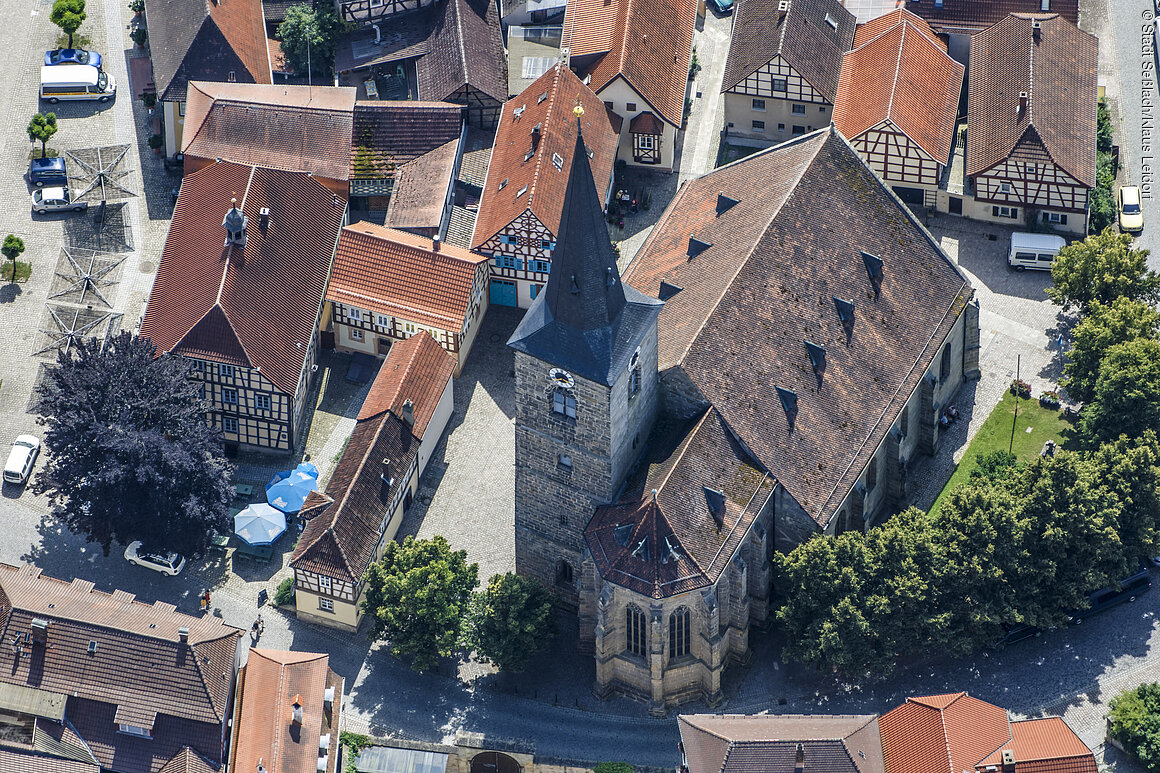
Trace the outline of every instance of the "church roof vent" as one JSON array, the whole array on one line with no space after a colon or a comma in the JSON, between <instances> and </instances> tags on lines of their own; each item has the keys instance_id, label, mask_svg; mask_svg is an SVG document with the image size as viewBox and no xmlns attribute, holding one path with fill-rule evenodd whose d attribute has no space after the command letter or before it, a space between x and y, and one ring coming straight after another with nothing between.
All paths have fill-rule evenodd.
<instances>
[{"instance_id":1,"label":"church roof vent","mask_svg":"<svg viewBox=\"0 0 1160 773\"><path fill-rule=\"evenodd\" d=\"M792 428L796 420L798 409L798 396L795 391L778 386L775 389Z\"/></svg>"},{"instance_id":2,"label":"church roof vent","mask_svg":"<svg viewBox=\"0 0 1160 773\"><path fill-rule=\"evenodd\" d=\"M712 243L690 236L687 251L688 258L691 259L697 256L712 247Z\"/></svg>"},{"instance_id":3,"label":"church roof vent","mask_svg":"<svg viewBox=\"0 0 1160 773\"><path fill-rule=\"evenodd\" d=\"M674 284L663 279L660 284L658 295L658 299L662 301L666 301L674 296L684 288Z\"/></svg>"},{"instance_id":4,"label":"church roof vent","mask_svg":"<svg viewBox=\"0 0 1160 773\"><path fill-rule=\"evenodd\" d=\"M735 205L739 203L739 200L726 195L722 191L718 194L716 206L716 215L719 216L727 211Z\"/></svg>"},{"instance_id":5,"label":"church roof vent","mask_svg":"<svg viewBox=\"0 0 1160 773\"><path fill-rule=\"evenodd\" d=\"M703 486L703 493L705 497L708 510L719 528L723 524L725 509L725 496L723 491Z\"/></svg>"},{"instance_id":6,"label":"church roof vent","mask_svg":"<svg viewBox=\"0 0 1160 773\"><path fill-rule=\"evenodd\" d=\"M627 546L634 530L634 524L629 523L618 525L612 530L617 543L622 546Z\"/></svg>"},{"instance_id":7,"label":"church roof vent","mask_svg":"<svg viewBox=\"0 0 1160 773\"><path fill-rule=\"evenodd\" d=\"M632 551L632 555L644 561L650 560L649 539L647 535L640 540Z\"/></svg>"},{"instance_id":8,"label":"church roof vent","mask_svg":"<svg viewBox=\"0 0 1160 773\"><path fill-rule=\"evenodd\" d=\"M664 538L664 548L665 554L662 559L662 563L675 562L679 561L680 555L679 546L674 536L670 534Z\"/></svg>"},{"instance_id":9,"label":"church roof vent","mask_svg":"<svg viewBox=\"0 0 1160 773\"><path fill-rule=\"evenodd\" d=\"M809 356L815 374L821 376L825 369L826 363L826 352L824 347L811 342L808 340L804 340L804 344Z\"/></svg>"},{"instance_id":10,"label":"church roof vent","mask_svg":"<svg viewBox=\"0 0 1160 773\"><path fill-rule=\"evenodd\" d=\"M860 251L862 259L868 273L869 278L874 290L876 299L879 295L884 274L884 263L881 258L865 251Z\"/></svg>"}]
</instances>

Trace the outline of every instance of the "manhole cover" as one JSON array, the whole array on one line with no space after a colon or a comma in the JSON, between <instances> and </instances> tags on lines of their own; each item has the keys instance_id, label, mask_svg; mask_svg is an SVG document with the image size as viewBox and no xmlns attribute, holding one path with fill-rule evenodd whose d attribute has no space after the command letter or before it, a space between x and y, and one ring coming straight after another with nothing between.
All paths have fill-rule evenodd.
<instances>
[{"instance_id":1,"label":"manhole cover","mask_svg":"<svg viewBox=\"0 0 1160 773\"><path fill-rule=\"evenodd\" d=\"M490 342L494 343L498 342L500 338L498 334L491 334L490 339L489 337Z\"/></svg>"},{"instance_id":2,"label":"manhole cover","mask_svg":"<svg viewBox=\"0 0 1160 773\"><path fill-rule=\"evenodd\" d=\"M150 261L144 261L139 264L139 270L141 273L150 274L154 273L156 269L155 265Z\"/></svg>"}]
</instances>

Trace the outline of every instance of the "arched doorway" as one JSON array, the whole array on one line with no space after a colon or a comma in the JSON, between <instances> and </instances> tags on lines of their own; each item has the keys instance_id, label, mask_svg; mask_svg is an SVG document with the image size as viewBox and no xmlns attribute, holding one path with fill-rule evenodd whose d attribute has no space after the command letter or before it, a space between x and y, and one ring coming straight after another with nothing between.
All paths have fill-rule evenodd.
<instances>
[{"instance_id":1,"label":"arched doorway","mask_svg":"<svg viewBox=\"0 0 1160 773\"><path fill-rule=\"evenodd\" d=\"M520 773L521 768L518 762L510 756L499 752L487 751L477 755L471 760L470 773Z\"/></svg>"}]
</instances>

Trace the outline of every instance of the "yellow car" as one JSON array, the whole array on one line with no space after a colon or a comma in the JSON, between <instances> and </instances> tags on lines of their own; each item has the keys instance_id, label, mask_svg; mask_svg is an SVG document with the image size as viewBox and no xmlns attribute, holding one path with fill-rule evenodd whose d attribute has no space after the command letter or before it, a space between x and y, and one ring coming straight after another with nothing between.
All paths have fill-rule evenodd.
<instances>
[{"instance_id":1,"label":"yellow car","mask_svg":"<svg viewBox=\"0 0 1160 773\"><path fill-rule=\"evenodd\" d=\"M1119 189L1118 196L1118 209L1120 230L1127 232L1138 232L1143 230L1143 217L1140 202L1140 191L1138 187L1132 186L1124 186Z\"/></svg>"}]
</instances>

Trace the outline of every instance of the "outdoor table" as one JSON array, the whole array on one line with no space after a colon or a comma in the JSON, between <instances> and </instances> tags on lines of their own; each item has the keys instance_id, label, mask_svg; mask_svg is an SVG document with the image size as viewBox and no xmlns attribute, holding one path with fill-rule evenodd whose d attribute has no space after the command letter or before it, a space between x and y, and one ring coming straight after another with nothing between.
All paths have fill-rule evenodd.
<instances>
[{"instance_id":1,"label":"outdoor table","mask_svg":"<svg viewBox=\"0 0 1160 773\"><path fill-rule=\"evenodd\" d=\"M236 498L249 498L253 493L253 486L248 484L238 484L234 486Z\"/></svg>"}]
</instances>

